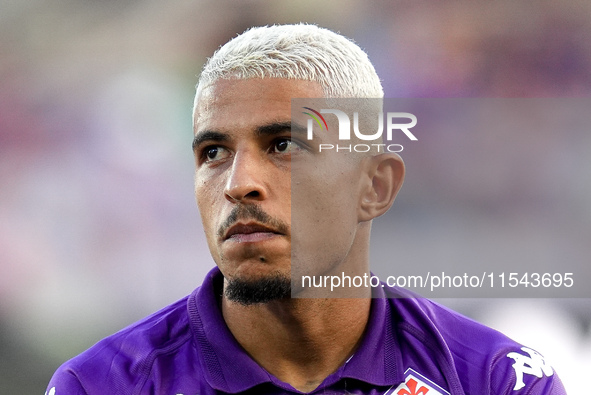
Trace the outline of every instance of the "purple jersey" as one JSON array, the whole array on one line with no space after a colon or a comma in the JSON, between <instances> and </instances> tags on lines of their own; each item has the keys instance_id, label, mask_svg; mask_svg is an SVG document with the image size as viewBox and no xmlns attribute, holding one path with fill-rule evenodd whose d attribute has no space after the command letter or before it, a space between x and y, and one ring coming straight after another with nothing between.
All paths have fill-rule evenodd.
<instances>
[{"instance_id":1,"label":"purple jersey","mask_svg":"<svg viewBox=\"0 0 591 395\"><path fill-rule=\"evenodd\" d=\"M359 348L338 370L326 378L313 394L431 395L448 394L459 395L510 394L515 395L566 394L556 374L538 353L515 342L500 333L426 299L400 298L406 292L398 289L378 288L381 297L373 299L369 323ZM217 298L221 293L223 278L216 267L207 276L202 286L187 297L101 341L85 352L62 365L54 375L48 387L46 395L108 395L122 394L205 395L235 393L260 394L287 394L300 392L271 375L250 358L230 333L222 317Z\"/></svg>"}]
</instances>

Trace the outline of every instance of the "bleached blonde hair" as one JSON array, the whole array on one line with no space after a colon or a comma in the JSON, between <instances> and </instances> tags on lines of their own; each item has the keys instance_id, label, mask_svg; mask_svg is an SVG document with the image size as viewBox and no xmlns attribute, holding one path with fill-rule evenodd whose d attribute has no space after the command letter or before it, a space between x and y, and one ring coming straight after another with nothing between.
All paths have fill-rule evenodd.
<instances>
[{"instance_id":1,"label":"bleached blonde hair","mask_svg":"<svg viewBox=\"0 0 591 395\"><path fill-rule=\"evenodd\" d=\"M366 53L352 40L324 28L308 24L296 24L294 25L276 25L251 28L234 38L217 50L205 64L198 83L195 104L199 93L202 88L220 79L276 78L295 79L318 82L321 86L326 98L382 98L384 94L380 80Z\"/></svg>"}]
</instances>

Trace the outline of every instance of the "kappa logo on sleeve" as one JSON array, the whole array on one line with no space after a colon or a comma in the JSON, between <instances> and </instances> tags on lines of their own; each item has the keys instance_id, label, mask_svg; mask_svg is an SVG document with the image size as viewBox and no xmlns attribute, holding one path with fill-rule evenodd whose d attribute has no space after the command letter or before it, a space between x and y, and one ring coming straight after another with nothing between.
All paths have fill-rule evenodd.
<instances>
[{"instance_id":1,"label":"kappa logo on sleeve","mask_svg":"<svg viewBox=\"0 0 591 395\"><path fill-rule=\"evenodd\" d=\"M404 382L394 389L390 389L383 395L450 395L450 393L439 386L419 373L410 368L405 371L405 378Z\"/></svg>"},{"instance_id":2,"label":"kappa logo on sleeve","mask_svg":"<svg viewBox=\"0 0 591 395\"><path fill-rule=\"evenodd\" d=\"M512 366L514 368L516 376L516 382L514 390L518 390L524 387L523 375L527 374L535 376L541 379L544 375L548 377L552 376L554 372L551 366L547 364L542 355L531 349L526 347L520 349L530 355L529 356L516 352L511 352L507 354L507 357L511 358L515 361Z\"/></svg>"}]
</instances>

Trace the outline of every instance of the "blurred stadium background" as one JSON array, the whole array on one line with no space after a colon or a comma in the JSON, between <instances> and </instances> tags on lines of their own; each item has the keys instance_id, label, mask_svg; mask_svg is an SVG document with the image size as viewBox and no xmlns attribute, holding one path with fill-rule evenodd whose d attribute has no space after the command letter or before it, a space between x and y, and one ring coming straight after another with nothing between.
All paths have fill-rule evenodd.
<instances>
[{"instance_id":1,"label":"blurred stadium background","mask_svg":"<svg viewBox=\"0 0 591 395\"><path fill-rule=\"evenodd\" d=\"M350 0L280 2L252 1L56 0L52 2L0 0L0 393L42 394L54 369L101 338L189 293L213 265L205 243L192 193L191 110L194 87L203 62L220 45L250 26L279 23L309 22L330 28L356 40L369 54L384 82L387 97L588 97L591 91L591 3L586 0L522 2L509 1L443 2L372 1ZM555 366L570 394L586 393L586 379L591 368L590 305L588 299L532 300L461 299L443 302L536 348ZM567 151L552 157L552 146L570 147L545 137L551 159L569 179L560 183L561 188L544 197L545 204L576 204L560 229L573 228L581 239L583 255L591 264L591 207L591 139L571 143L580 160L574 161ZM457 206L454 193L438 193L444 201L418 222L409 218L401 225L428 228L458 212L443 209ZM419 188L408 188L397 203L397 213L429 194L429 180L439 189L427 166L413 170L426 178ZM516 201L496 201L497 205L513 205L515 213L540 191L539 183L517 183ZM536 142L535 130L522 130L523 138ZM535 221L526 223L520 232L535 232ZM474 187L472 199L483 196Z\"/></svg>"}]
</instances>

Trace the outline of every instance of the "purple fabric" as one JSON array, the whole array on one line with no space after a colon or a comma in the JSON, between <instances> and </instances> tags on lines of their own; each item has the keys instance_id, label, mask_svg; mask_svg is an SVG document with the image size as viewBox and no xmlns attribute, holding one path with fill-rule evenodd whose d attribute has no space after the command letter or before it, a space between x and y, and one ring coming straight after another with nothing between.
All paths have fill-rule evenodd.
<instances>
[{"instance_id":1,"label":"purple fabric","mask_svg":"<svg viewBox=\"0 0 591 395\"><path fill-rule=\"evenodd\" d=\"M486 394L566 394L557 375L538 355L497 332L426 299L399 297L411 295L400 289L378 288L378 298L373 299L369 324L357 352L312 393L316 394L385 394L389 395ZM222 317L217 296L221 294L222 276L216 267L207 276L202 286L187 297L101 341L83 353L62 365L48 384L47 395L98 394L143 394L202 395L231 393L270 394L301 393L271 375L250 358L230 333Z\"/></svg>"}]
</instances>

